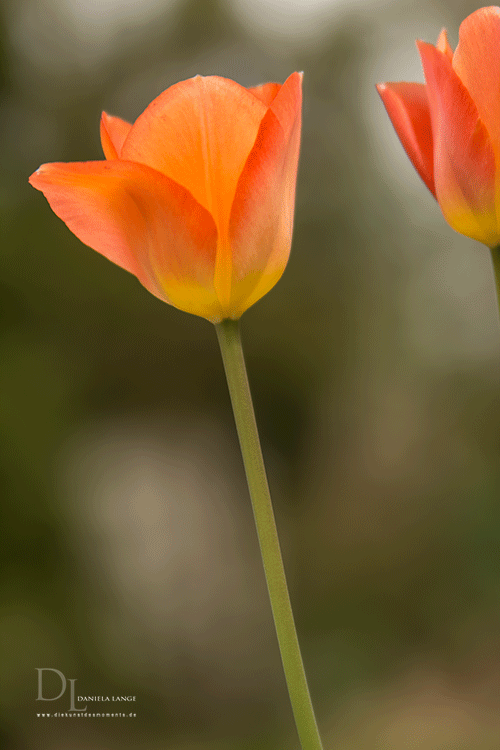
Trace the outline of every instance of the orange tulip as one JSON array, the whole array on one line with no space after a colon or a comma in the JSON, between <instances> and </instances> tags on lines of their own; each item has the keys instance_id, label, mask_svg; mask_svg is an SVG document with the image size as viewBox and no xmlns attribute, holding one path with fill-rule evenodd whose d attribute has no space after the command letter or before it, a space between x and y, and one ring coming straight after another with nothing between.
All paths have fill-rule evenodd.
<instances>
[{"instance_id":1,"label":"orange tulip","mask_svg":"<svg viewBox=\"0 0 500 750\"><path fill-rule=\"evenodd\" d=\"M500 7L489 7L478 10L466 18L460 26L459 43L454 53L448 42L446 32L442 30L436 46L418 41L426 84L404 82L379 84L377 88L403 146L416 169L437 200L445 218L456 231L480 241L492 248L500 245Z\"/></svg>"},{"instance_id":2,"label":"orange tulip","mask_svg":"<svg viewBox=\"0 0 500 750\"><path fill-rule=\"evenodd\" d=\"M283 85L271 83L247 89L230 80L214 76L194 78L172 86L154 100L133 125L103 113L101 121L101 140L106 161L44 164L29 178L32 185L43 192L53 210L80 240L134 274L148 290L169 304L217 323L226 318L236 319L274 286L284 271L290 253L301 124L301 74L293 73Z\"/></svg>"}]
</instances>

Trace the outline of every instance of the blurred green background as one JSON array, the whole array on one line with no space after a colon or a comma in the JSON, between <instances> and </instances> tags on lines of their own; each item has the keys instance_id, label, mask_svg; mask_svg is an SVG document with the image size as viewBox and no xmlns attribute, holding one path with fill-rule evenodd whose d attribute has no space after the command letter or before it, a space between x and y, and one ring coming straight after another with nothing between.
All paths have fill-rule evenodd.
<instances>
[{"instance_id":1,"label":"blurred green background","mask_svg":"<svg viewBox=\"0 0 500 750\"><path fill-rule=\"evenodd\" d=\"M373 87L378 80L422 80L414 38L434 40L444 24L455 46L460 21L478 6L466 0L358 2L259 0L1 0L0 198L1 244L0 344L2 563L0 601L2 748L10 750L269 750L298 748L277 648L230 406L214 330L210 324L160 303L131 276L77 241L26 179L43 162L101 159L98 128L101 109L133 121L156 95L175 82L198 74L220 74L247 85L286 78L293 70L304 70L303 136L292 256L281 283L243 317L244 345L301 643L326 750L498 750L500 731L499 551L500 547L500 333L490 261L486 249L452 231L405 156ZM37 702L37 668L55 668L76 681L76 696L136 695L136 719L36 718L38 711L67 711L70 693L52 703ZM44 692L56 695L60 685L48 676Z\"/></svg>"}]
</instances>

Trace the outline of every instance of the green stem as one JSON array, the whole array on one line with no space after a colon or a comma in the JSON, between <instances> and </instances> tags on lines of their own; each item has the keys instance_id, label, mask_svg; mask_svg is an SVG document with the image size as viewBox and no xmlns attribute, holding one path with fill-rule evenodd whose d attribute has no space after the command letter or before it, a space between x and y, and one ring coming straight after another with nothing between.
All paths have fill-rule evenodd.
<instances>
[{"instance_id":1,"label":"green stem","mask_svg":"<svg viewBox=\"0 0 500 750\"><path fill-rule=\"evenodd\" d=\"M497 296L497 302L500 307L500 245L491 249L491 254L492 258L495 277Z\"/></svg>"},{"instance_id":2,"label":"green stem","mask_svg":"<svg viewBox=\"0 0 500 750\"><path fill-rule=\"evenodd\" d=\"M243 355L238 321L226 319L216 326L230 394L251 498L274 620L287 684L298 733L303 750L323 750L310 697L293 617L266 475Z\"/></svg>"}]
</instances>

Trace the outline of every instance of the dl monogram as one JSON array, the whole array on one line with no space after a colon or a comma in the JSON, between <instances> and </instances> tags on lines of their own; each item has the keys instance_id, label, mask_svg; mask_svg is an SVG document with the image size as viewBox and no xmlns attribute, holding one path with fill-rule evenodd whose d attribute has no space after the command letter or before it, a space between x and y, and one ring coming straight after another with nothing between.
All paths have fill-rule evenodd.
<instances>
[{"instance_id":1,"label":"dl monogram","mask_svg":"<svg viewBox=\"0 0 500 750\"><path fill-rule=\"evenodd\" d=\"M38 676L38 695L37 700L48 701L57 700L63 696L66 690L67 684L67 680L62 672L53 668L37 668ZM43 672L47 671L55 672L60 678L62 687L60 693L54 697L44 697L42 693ZM75 685L76 679L69 679L70 687L70 706L69 711L87 711L87 705L83 708L78 709L74 706L75 694Z\"/></svg>"}]
</instances>

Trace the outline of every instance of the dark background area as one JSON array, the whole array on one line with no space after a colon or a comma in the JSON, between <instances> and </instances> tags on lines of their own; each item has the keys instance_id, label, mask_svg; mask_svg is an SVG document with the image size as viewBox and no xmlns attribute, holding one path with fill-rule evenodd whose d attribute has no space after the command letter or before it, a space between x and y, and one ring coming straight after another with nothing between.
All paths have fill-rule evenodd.
<instances>
[{"instance_id":1,"label":"dark background area","mask_svg":"<svg viewBox=\"0 0 500 750\"><path fill-rule=\"evenodd\" d=\"M0 280L0 484L3 538L0 601L2 747L8 750L272 750L298 747L275 638L246 487L215 332L209 323L166 306L145 291L136 279L81 244L28 184L27 178L42 162L100 160L99 119L102 109L132 122L165 87L196 74L227 76L246 86L285 78L294 70L304 70L303 135L293 248L288 268L279 284L244 316L242 323L247 362L304 658L326 750L497 750L500 725L499 551L500 543L500 331L488 251L451 230L405 157L373 86L379 80L422 80L414 38L434 41L444 24L455 46L460 21L478 7L468 2L322 4L316 16L292 4L195 0L158 3L3 0L1 8L0 195L1 249ZM37 703L37 668L52 668L75 680L76 696L136 696L136 719L36 718L37 711L67 711L70 693L52 703ZM46 692L55 695L59 688L55 674L47 675Z\"/></svg>"}]
</instances>

